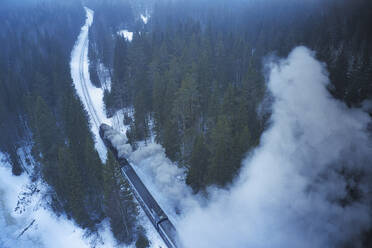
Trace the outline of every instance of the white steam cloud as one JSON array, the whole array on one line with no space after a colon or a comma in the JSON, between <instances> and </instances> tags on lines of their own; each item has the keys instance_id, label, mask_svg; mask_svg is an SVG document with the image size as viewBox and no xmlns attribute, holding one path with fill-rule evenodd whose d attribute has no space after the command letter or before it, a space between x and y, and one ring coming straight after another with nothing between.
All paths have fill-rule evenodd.
<instances>
[{"instance_id":1,"label":"white steam cloud","mask_svg":"<svg viewBox=\"0 0 372 248\"><path fill-rule=\"evenodd\" d=\"M286 59L271 64L268 87L274 99L272 107L271 127L262 135L261 146L254 151L252 155L243 162L243 168L239 177L229 191L217 190L212 191L211 203L205 207L198 207L187 213L177 225L178 230L185 247L189 248L202 247L256 247L337 247L346 242L357 248L360 243L360 233L371 226L370 205L370 195L372 150L367 128L370 118L366 113L359 109L349 109L343 103L332 98L326 88L329 83L328 76L323 64L314 59L314 53L303 47L297 47Z\"/></svg>"},{"instance_id":2,"label":"white steam cloud","mask_svg":"<svg viewBox=\"0 0 372 248\"><path fill-rule=\"evenodd\" d=\"M162 208L167 214L171 221L175 223L179 218L179 214L195 205L196 201L193 197L191 189L189 187L185 187L184 179L185 171L174 164L167 158L163 147L159 144L151 143L144 147L141 147L132 153L129 158L133 163L133 167L146 186Z\"/></svg>"}]
</instances>

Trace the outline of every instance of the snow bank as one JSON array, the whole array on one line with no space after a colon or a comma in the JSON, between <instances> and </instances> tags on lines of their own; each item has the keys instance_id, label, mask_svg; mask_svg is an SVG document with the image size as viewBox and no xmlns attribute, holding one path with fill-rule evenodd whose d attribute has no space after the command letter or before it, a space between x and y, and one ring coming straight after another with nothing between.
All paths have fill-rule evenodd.
<instances>
[{"instance_id":1,"label":"snow bank","mask_svg":"<svg viewBox=\"0 0 372 248\"><path fill-rule=\"evenodd\" d=\"M126 40L131 41L132 41L133 37L133 32L128 31L128 30L125 29L120 31L119 30L118 35L119 35L126 39Z\"/></svg>"},{"instance_id":2,"label":"snow bank","mask_svg":"<svg viewBox=\"0 0 372 248\"><path fill-rule=\"evenodd\" d=\"M149 16L147 15L140 14L142 15L140 16L144 24L147 24L148 22Z\"/></svg>"},{"instance_id":3,"label":"snow bank","mask_svg":"<svg viewBox=\"0 0 372 248\"><path fill-rule=\"evenodd\" d=\"M20 159L21 165L24 170L27 174L30 174L33 169L33 167L36 163L36 162L32 156L31 152L32 146L30 145L26 145L17 149L17 154Z\"/></svg>"},{"instance_id":4,"label":"snow bank","mask_svg":"<svg viewBox=\"0 0 372 248\"><path fill-rule=\"evenodd\" d=\"M87 238L84 237L84 230L78 227L71 221L66 219L64 216L58 217L46 206L44 196L48 187L40 182L31 183L27 175L13 176L11 172L11 165L6 162L6 156L0 152L0 244L0 248L15 248L13 247L26 248L51 248L89 248L91 243L95 241L93 237ZM107 248L116 246L114 240L108 228L103 227L101 231L103 235L99 238L100 242L97 243L97 248ZM29 225L29 229L22 233ZM35 186L38 190L33 190Z\"/></svg>"}]
</instances>

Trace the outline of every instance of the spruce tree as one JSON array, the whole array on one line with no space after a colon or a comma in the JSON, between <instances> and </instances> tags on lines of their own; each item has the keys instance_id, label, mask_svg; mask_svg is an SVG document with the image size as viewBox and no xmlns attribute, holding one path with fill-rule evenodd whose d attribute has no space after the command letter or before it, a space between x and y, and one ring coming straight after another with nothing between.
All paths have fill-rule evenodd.
<instances>
[{"instance_id":1,"label":"spruce tree","mask_svg":"<svg viewBox=\"0 0 372 248\"><path fill-rule=\"evenodd\" d=\"M199 135L196 139L193 148L190 161L190 167L187 175L186 182L187 184L191 186L195 193L196 192L197 192L205 186L205 179L208 163L210 158L210 154L205 143L205 141L202 135Z\"/></svg>"},{"instance_id":2,"label":"spruce tree","mask_svg":"<svg viewBox=\"0 0 372 248\"><path fill-rule=\"evenodd\" d=\"M136 220L138 212L136 203L135 202L128 183L121 173L119 166L111 152L109 151L106 164L104 168L104 209L106 214L110 220L110 227L116 239L122 243L129 244L133 241L136 234Z\"/></svg>"}]
</instances>

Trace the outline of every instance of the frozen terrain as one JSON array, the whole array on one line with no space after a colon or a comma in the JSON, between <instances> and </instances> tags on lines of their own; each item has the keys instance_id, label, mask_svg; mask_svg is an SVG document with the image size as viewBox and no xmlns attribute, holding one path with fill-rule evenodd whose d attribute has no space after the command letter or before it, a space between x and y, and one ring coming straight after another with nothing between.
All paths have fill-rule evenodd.
<instances>
[{"instance_id":1,"label":"frozen terrain","mask_svg":"<svg viewBox=\"0 0 372 248\"><path fill-rule=\"evenodd\" d=\"M0 152L0 245L1 248L12 248L16 247L21 248L63 248L67 247L72 248L88 248L95 243L97 248L110 248L115 246L115 242L109 230L103 224L100 233L101 236L92 236L88 238L84 236L84 230L78 227L64 216L57 217L48 207L48 186L39 181L35 182L31 182L27 174L19 176L13 176L11 172L11 166L6 155Z\"/></svg>"}]
</instances>

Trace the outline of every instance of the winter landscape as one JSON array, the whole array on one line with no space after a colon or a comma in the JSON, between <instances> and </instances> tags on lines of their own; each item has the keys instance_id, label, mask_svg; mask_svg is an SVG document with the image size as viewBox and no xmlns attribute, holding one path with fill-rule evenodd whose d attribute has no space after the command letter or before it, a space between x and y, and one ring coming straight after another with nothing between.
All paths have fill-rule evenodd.
<instances>
[{"instance_id":1,"label":"winter landscape","mask_svg":"<svg viewBox=\"0 0 372 248\"><path fill-rule=\"evenodd\" d=\"M2 0L0 7L0 248L26 247L31 248L109 248L113 247L154 248L303 248L324 247L357 248L372 247L372 31L372 2L365 0L112 0Z\"/></svg>"}]
</instances>

